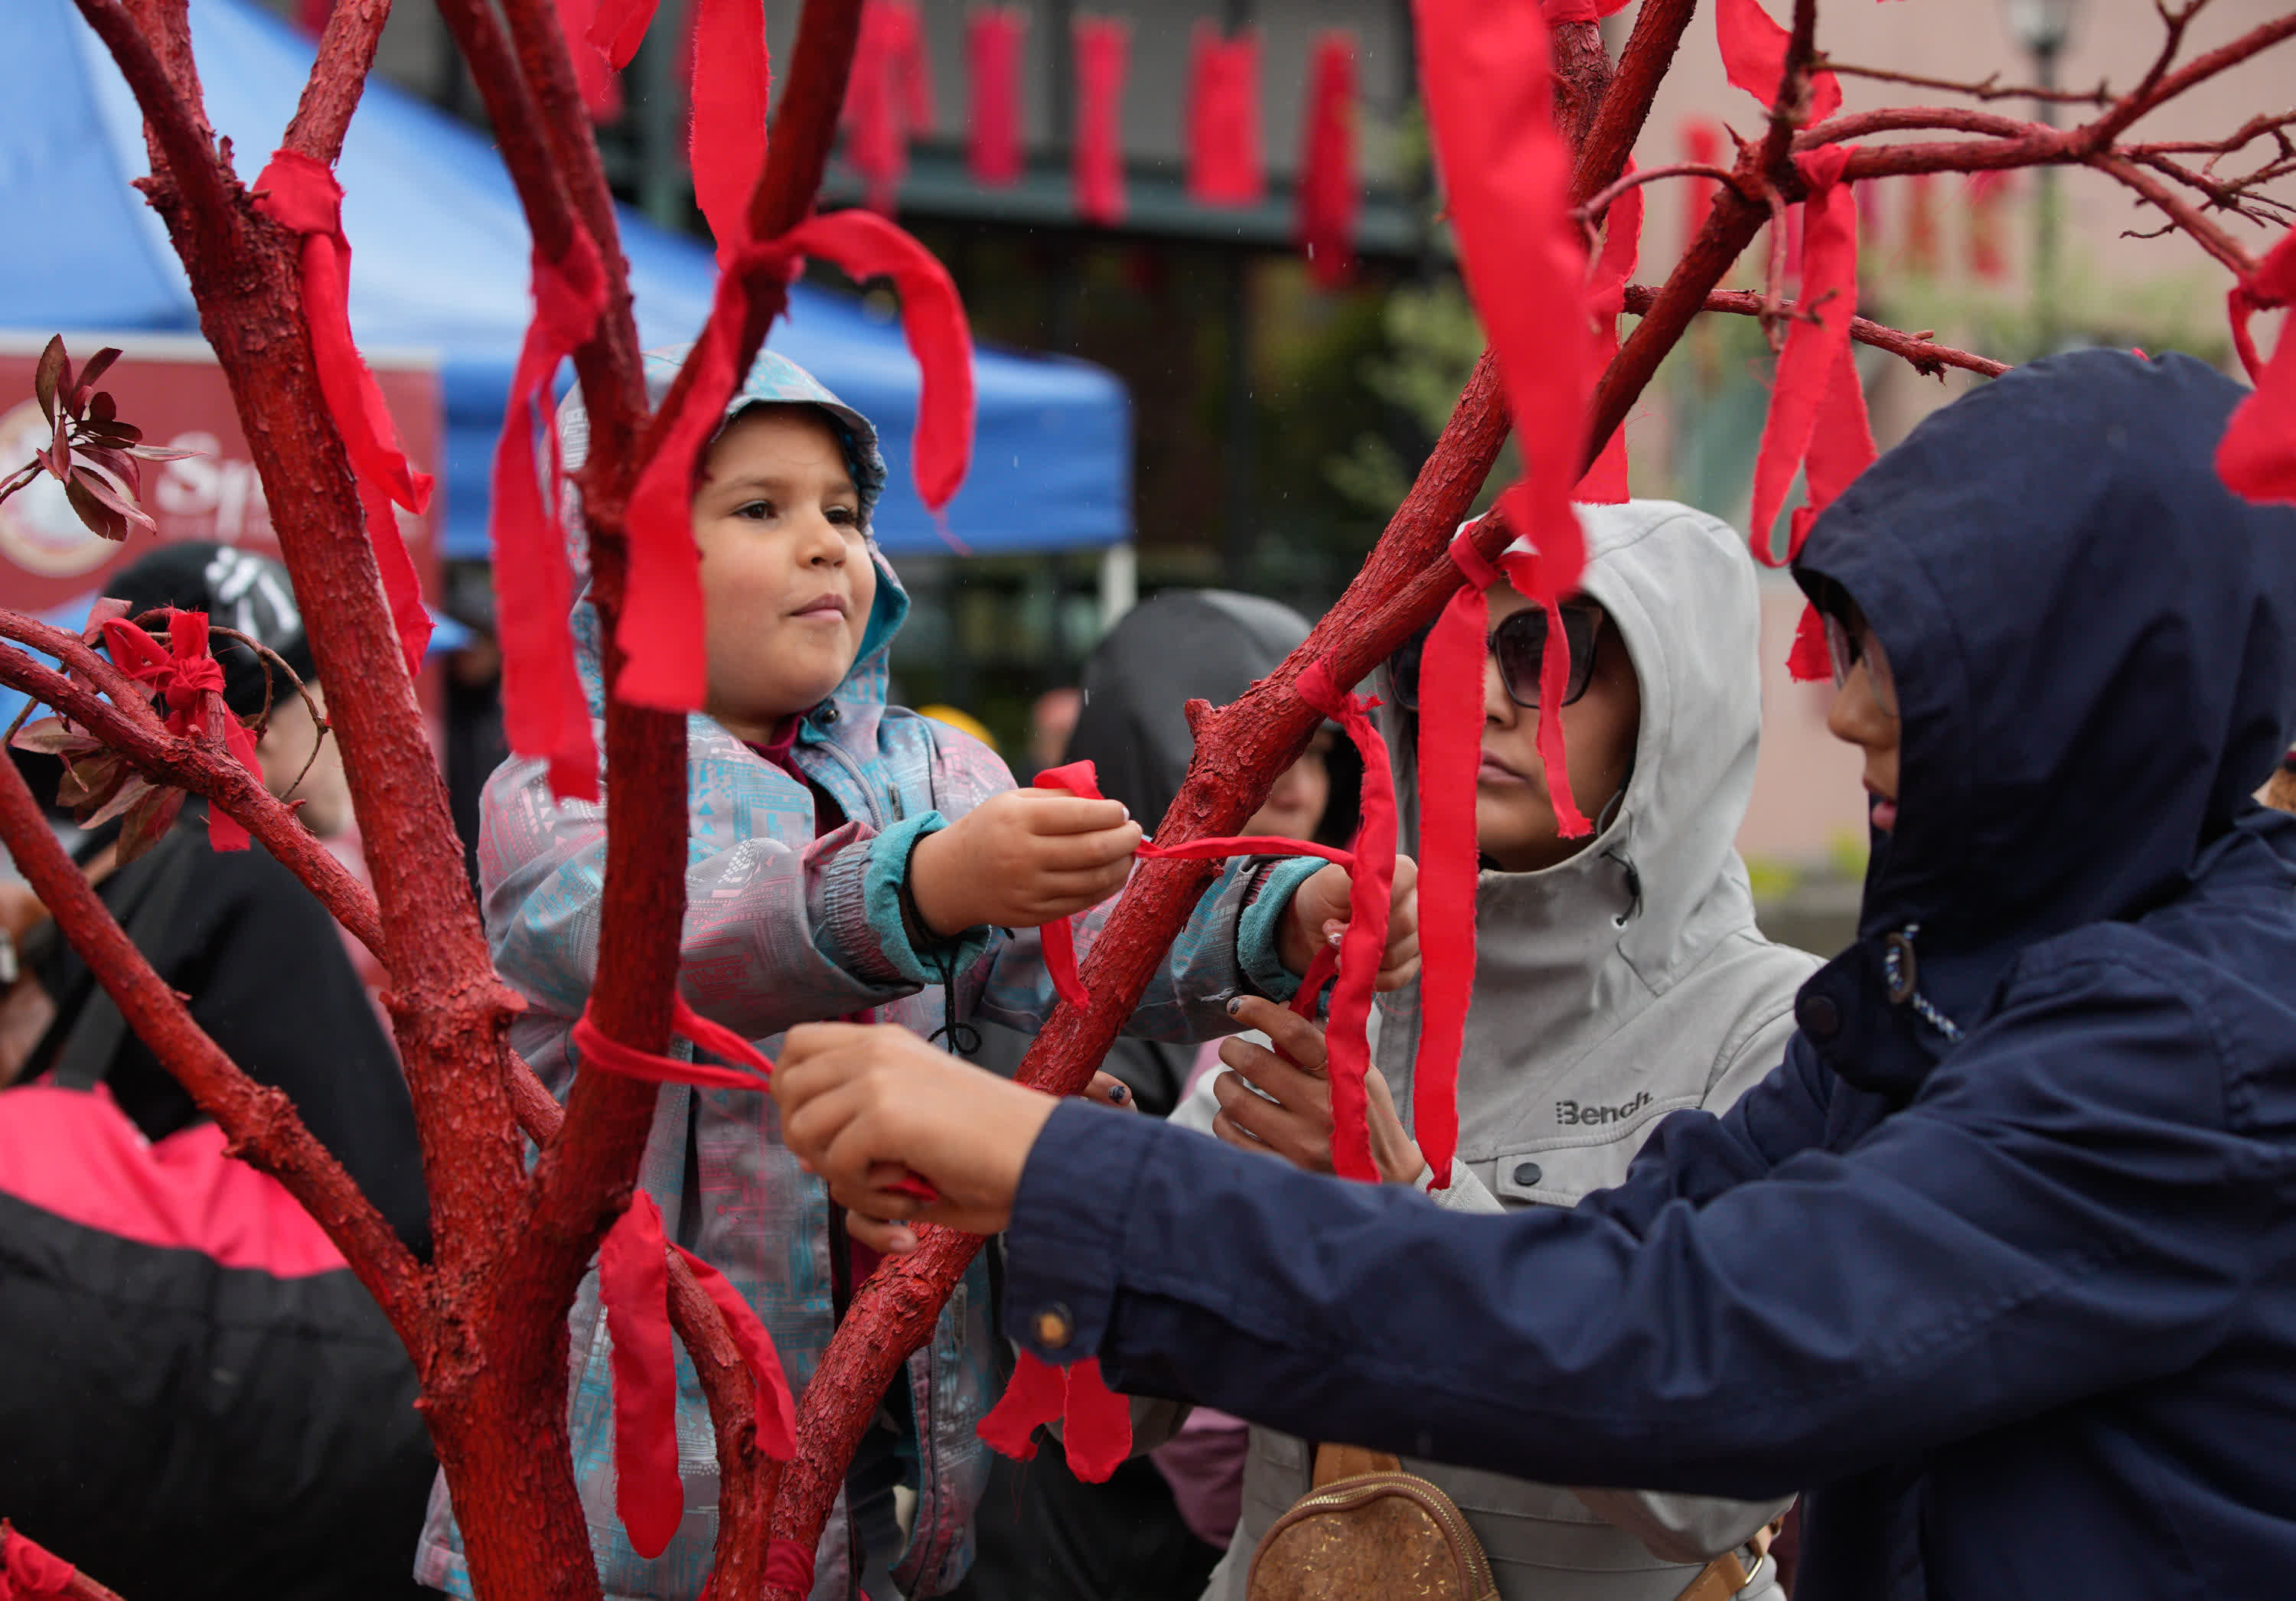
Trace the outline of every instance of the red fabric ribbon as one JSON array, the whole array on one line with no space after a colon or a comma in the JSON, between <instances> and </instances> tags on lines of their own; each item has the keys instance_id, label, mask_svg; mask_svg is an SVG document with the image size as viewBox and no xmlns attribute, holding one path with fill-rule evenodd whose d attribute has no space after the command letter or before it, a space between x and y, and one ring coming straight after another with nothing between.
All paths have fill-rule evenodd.
<instances>
[{"instance_id":1,"label":"red fabric ribbon","mask_svg":"<svg viewBox=\"0 0 2296 1601\"><path fill-rule=\"evenodd\" d=\"M907 167L909 138L930 127L932 113L919 16L913 0L866 0L840 121L847 135L847 159L864 180L866 205L890 216Z\"/></svg>"},{"instance_id":2,"label":"red fabric ribbon","mask_svg":"<svg viewBox=\"0 0 2296 1601\"><path fill-rule=\"evenodd\" d=\"M1021 55L1026 23L1025 13L1013 6L991 5L975 10L968 19L966 39L971 98L968 162L974 181L985 186L1009 186L1021 181L1024 168L1021 132Z\"/></svg>"},{"instance_id":3,"label":"red fabric ribbon","mask_svg":"<svg viewBox=\"0 0 2296 1601\"><path fill-rule=\"evenodd\" d=\"M66 1596L78 1571L72 1564L61 1559L10 1526L0 1523L0 1539L5 1539L4 1562L0 1562L0 1601L42 1601Z\"/></svg>"},{"instance_id":4,"label":"red fabric ribbon","mask_svg":"<svg viewBox=\"0 0 2296 1601\"><path fill-rule=\"evenodd\" d=\"M1278 836L1242 835L1203 837L1171 847L1143 842L1135 853L1142 859L1216 859L1244 855L1316 856L1350 868L1355 858L1349 852L1316 843ZM1041 925L1039 932L1047 970L1062 999L1076 1006L1090 1006L1090 993L1081 980L1075 953L1074 918L1069 916ZM1086 800L1105 799L1097 784L1095 763L1086 759L1038 773L1034 787L1062 790Z\"/></svg>"},{"instance_id":5,"label":"red fabric ribbon","mask_svg":"<svg viewBox=\"0 0 2296 1601\"><path fill-rule=\"evenodd\" d=\"M1356 744L1363 761L1359 825L1350 876L1350 916L1341 944L1327 1032L1327 1069L1333 1113L1332 1154L1335 1170L1343 1177L1375 1183L1380 1176L1371 1154L1365 1079L1369 1066L1367 1030L1374 989L1386 945L1397 844L1397 819L1392 775L1386 747L1367 717L1372 702L1336 686L1323 661L1311 663L1294 683L1302 700L1337 720Z\"/></svg>"},{"instance_id":6,"label":"red fabric ribbon","mask_svg":"<svg viewBox=\"0 0 2296 1601\"><path fill-rule=\"evenodd\" d=\"M2253 273L2237 283L2227 297L2234 341L2256 390L2234 411L2215 457L2219 475L2234 492L2252 502L2296 502L2296 311L2285 318L2270 362L2260 360L2249 324L2256 310L2296 304L2296 231L2284 234Z\"/></svg>"},{"instance_id":7,"label":"red fabric ribbon","mask_svg":"<svg viewBox=\"0 0 2296 1601\"><path fill-rule=\"evenodd\" d=\"M1036 1455L1035 1429L1042 1424L1062 1420L1064 1451L1069 1466L1080 1481L1104 1483L1130 1454L1132 1430L1128 1401L1109 1390L1094 1357L1057 1367L1023 1351L1003 1396L977 1425L977 1433L995 1452L1022 1462Z\"/></svg>"},{"instance_id":8,"label":"red fabric ribbon","mask_svg":"<svg viewBox=\"0 0 2296 1601\"><path fill-rule=\"evenodd\" d=\"M641 1190L605 1237L599 1253L600 1283L611 1345L617 1486L616 1507L634 1548L644 1557L657 1557L671 1540L683 1516L683 1488L676 1458L675 1354L667 1310L667 1245L657 1205Z\"/></svg>"},{"instance_id":9,"label":"red fabric ribbon","mask_svg":"<svg viewBox=\"0 0 2296 1601\"><path fill-rule=\"evenodd\" d=\"M686 1062L650 1053L613 1039L596 1025L586 1007L572 1027L571 1039L582 1064L645 1081L767 1092L770 1088L772 1063L734 1030L694 1013L682 995L672 995L672 1030L726 1062L726 1065Z\"/></svg>"},{"instance_id":10,"label":"red fabric ribbon","mask_svg":"<svg viewBox=\"0 0 2296 1601\"><path fill-rule=\"evenodd\" d=\"M1349 32L1330 29L1318 36L1312 48L1307 120L1297 191L1296 239L1308 261L1311 280L1320 288L1331 290L1349 283L1354 270L1354 240L1360 200L1356 165L1356 41Z\"/></svg>"},{"instance_id":11,"label":"red fabric ribbon","mask_svg":"<svg viewBox=\"0 0 2296 1601\"><path fill-rule=\"evenodd\" d=\"M1919 172L1909 176L1903 259L1907 269L1923 275L1936 272L1939 262L1939 232L1935 206L1935 173Z\"/></svg>"},{"instance_id":12,"label":"red fabric ribbon","mask_svg":"<svg viewBox=\"0 0 2296 1601\"><path fill-rule=\"evenodd\" d=\"M1976 275L1994 282L2007 276L2008 264L2003 236L2003 213L2013 179L2008 171L1988 169L1969 174L1964 185L1968 222L1966 235L1969 267Z\"/></svg>"},{"instance_id":13,"label":"red fabric ribbon","mask_svg":"<svg viewBox=\"0 0 2296 1601\"><path fill-rule=\"evenodd\" d=\"M1257 33L1248 28L1226 39L1210 21L1200 19L1193 28L1186 111L1187 189L1192 200L1202 205L1252 205L1266 199L1266 185L1261 157L1258 99L1259 44Z\"/></svg>"},{"instance_id":14,"label":"red fabric ribbon","mask_svg":"<svg viewBox=\"0 0 2296 1601\"><path fill-rule=\"evenodd\" d=\"M698 551L693 537L690 505L699 460L739 382L733 361L745 304L742 282L751 273L792 274L808 255L832 260L856 279L890 275L899 293L905 333L923 377L912 456L915 483L925 505L937 511L953 497L965 474L972 442L974 404L971 341L963 306L945 268L911 236L873 213L849 210L809 218L775 240L744 246L721 273L715 306L696 348L697 380L658 450L640 474L629 505L630 567L617 639L627 659L615 692L625 702L666 710L693 710L701 706L707 689Z\"/></svg>"},{"instance_id":15,"label":"red fabric ribbon","mask_svg":"<svg viewBox=\"0 0 2296 1601\"><path fill-rule=\"evenodd\" d=\"M1521 6L1494 5L1484 0L1418 0L1423 89L1471 296L1498 356L1528 474L1503 497L1507 521L1538 552L1525 570L1526 595L1546 605L1570 591L1584 566L1584 538L1570 504L1597 353L1587 316L1584 244L1567 209L1571 159L1553 123L1552 72L1546 27ZM1560 749L1558 710L1550 696L1541 718L1541 750ZM1549 637L1550 661L1565 659L1558 628Z\"/></svg>"},{"instance_id":16,"label":"red fabric ribbon","mask_svg":"<svg viewBox=\"0 0 2296 1601\"><path fill-rule=\"evenodd\" d=\"M299 276L304 314L321 390L362 487L369 533L410 676L418 670L432 628L411 558L385 499L420 515L428 506L432 476L412 470L401 448L380 387L356 348L347 310L351 251L340 221L341 190L327 167L308 156L282 149L275 153L255 185L257 210L302 237Z\"/></svg>"},{"instance_id":17,"label":"red fabric ribbon","mask_svg":"<svg viewBox=\"0 0 2296 1601\"><path fill-rule=\"evenodd\" d=\"M778 1538L768 1542L762 1577L767 1589L783 1589L802 1596L810 1595L815 1575L816 1556L814 1550L791 1540Z\"/></svg>"},{"instance_id":18,"label":"red fabric ribbon","mask_svg":"<svg viewBox=\"0 0 2296 1601\"><path fill-rule=\"evenodd\" d=\"M1128 67L1130 26L1116 18L1078 16L1073 26L1078 92L1072 168L1075 206L1081 219L1105 226L1120 223L1127 209L1120 120L1122 95Z\"/></svg>"},{"instance_id":19,"label":"red fabric ribbon","mask_svg":"<svg viewBox=\"0 0 2296 1601\"><path fill-rule=\"evenodd\" d=\"M262 776L254 735L223 701L224 675L209 653L209 616L203 612L171 609L168 620L169 645L164 648L145 629L120 618L107 619L101 625L101 635L113 664L127 677L151 687L166 705L165 727L176 736L219 743L260 783ZM243 850L250 845L247 829L212 803L209 808L209 845L217 851Z\"/></svg>"},{"instance_id":20,"label":"red fabric ribbon","mask_svg":"<svg viewBox=\"0 0 2296 1601\"><path fill-rule=\"evenodd\" d=\"M783 1369L769 1334L750 1303L721 1273L691 1252L676 1246L678 1255L726 1323L730 1335L752 1375L757 1398L757 1435L759 1451L775 1461L792 1461L796 1452L794 1403Z\"/></svg>"},{"instance_id":21,"label":"red fabric ribbon","mask_svg":"<svg viewBox=\"0 0 2296 1601\"><path fill-rule=\"evenodd\" d=\"M608 122L619 117L624 107L618 73L589 36L596 13L596 0L555 0L556 15L572 62L578 93L593 122Z\"/></svg>"},{"instance_id":22,"label":"red fabric ribbon","mask_svg":"<svg viewBox=\"0 0 2296 1601\"><path fill-rule=\"evenodd\" d=\"M1601 250L1593 268L1590 293L1599 360L1605 368L1620 349L1618 319L1623 314L1625 289L1636 264L1644 210L1644 190L1638 186L1626 191L1610 207ZM1628 453L1624 423L1615 430L1574 491L1574 499L1590 504L1622 504L1629 498Z\"/></svg>"},{"instance_id":23,"label":"red fabric ribbon","mask_svg":"<svg viewBox=\"0 0 2296 1601\"><path fill-rule=\"evenodd\" d=\"M655 14L658 0L599 0L586 33L589 41L605 53L609 62L617 70L627 67Z\"/></svg>"},{"instance_id":24,"label":"red fabric ribbon","mask_svg":"<svg viewBox=\"0 0 2296 1601\"><path fill-rule=\"evenodd\" d=\"M1708 166L1718 165L1723 149L1723 131L1720 125L1706 118L1694 117L1683 119L1678 131L1684 161ZM1684 207L1681 242L1677 258L1687 255L1708 217L1718 183L1711 178L1692 177L1683 189Z\"/></svg>"},{"instance_id":25,"label":"red fabric ribbon","mask_svg":"<svg viewBox=\"0 0 2296 1601\"><path fill-rule=\"evenodd\" d=\"M771 74L762 5L756 0L695 0L691 29L693 50L689 153L697 203L711 229L721 272L749 237L748 207L767 165L767 111Z\"/></svg>"},{"instance_id":26,"label":"red fabric ribbon","mask_svg":"<svg viewBox=\"0 0 2296 1601\"><path fill-rule=\"evenodd\" d=\"M1817 517L1877 456L1862 387L1849 342L1845 340L1837 352L1806 461L1807 503L1793 512L1791 521L1790 558L1798 554ZM1832 663L1822 620L1813 604L1805 603L1788 660L1789 674L1799 682L1818 682L1831 677Z\"/></svg>"},{"instance_id":27,"label":"red fabric ribbon","mask_svg":"<svg viewBox=\"0 0 2296 1601\"><path fill-rule=\"evenodd\" d=\"M1776 23L1756 0L1718 0L1716 14L1718 45L1729 83L1751 94L1767 108L1775 105L1781 89L1791 37L1787 29ZM1809 104L1805 115L1795 119L1798 127L1825 120L1838 111L1842 101L1838 78L1833 72L1823 70L1809 74Z\"/></svg>"},{"instance_id":28,"label":"red fabric ribbon","mask_svg":"<svg viewBox=\"0 0 2296 1601\"><path fill-rule=\"evenodd\" d=\"M1749 533L1751 552L1763 565L1780 565L1772 546L1772 530L1780 505L1811 446L1824 392L1848 345L1857 300L1857 245L1854 197L1838 180L1849 152L1845 146L1828 145L1795 160L1809 187L1808 224L1802 259L1802 305L1811 314L1793 321L1777 365L1773 395L1756 464Z\"/></svg>"},{"instance_id":29,"label":"red fabric ribbon","mask_svg":"<svg viewBox=\"0 0 2296 1601\"><path fill-rule=\"evenodd\" d=\"M566 259L554 263L534 252L531 282L536 308L515 371L492 472L492 513L498 625L503 654L503 727L510 749L522 756L547 758L552 792L560 799L597 800L597 751L569 628L571 586L557 502L562 477L557 437L545 411L551 381L561 362L591 334L605 305L606 281L588 233L578 228ZM538 428L547 436L546 472L537 471L534 438Z\"/></svg>"}]
</instances>

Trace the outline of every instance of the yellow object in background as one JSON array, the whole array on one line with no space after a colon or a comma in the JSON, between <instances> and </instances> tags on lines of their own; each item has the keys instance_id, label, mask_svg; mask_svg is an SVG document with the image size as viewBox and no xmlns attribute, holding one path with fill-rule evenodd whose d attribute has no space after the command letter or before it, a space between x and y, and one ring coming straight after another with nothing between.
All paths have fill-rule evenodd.
<instances>
[{"instance_id":1,"label":"yellow object in background","mask_svg":"<svg viewBox=\"0 0 2296 1601\"><path fill-rule=\"evenodd\" d=\"M945 704L933 704L916 709L920 715L969 735L983 743L993 751L999 751L998 742L988 727L973 716L957 708Z\"/></svg>"}]
</instances>

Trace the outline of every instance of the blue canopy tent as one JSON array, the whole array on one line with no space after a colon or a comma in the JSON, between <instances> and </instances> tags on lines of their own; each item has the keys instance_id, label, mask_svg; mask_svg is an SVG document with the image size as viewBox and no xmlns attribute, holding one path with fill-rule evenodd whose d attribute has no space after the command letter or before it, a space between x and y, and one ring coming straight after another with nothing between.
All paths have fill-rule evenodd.
<instances>
[{"instance_id":1,"label":"blue canopy tent","mask_svg":"<svg viewBox=\"0 0 2296 1601\"><path fill-rule=\"evenodd\" d=\"M338 165L353 257L349 306L356 335L368 347L427 348L439 354L445 406L445 553L453 557L485 558L488 468L516 357L529 317L529 234L509 177L483 135L378 80L367 86ZM68 0L11 0L8 49L0 58L0 211L10 222L0 251L0 324L41 333L64 329L197 331L189 289L159 220L127 183L148 169L139 111L110 58ZM978 430L972 473L947 512L948 531L969 550L988 553L1104 547L1131 537L1129 398L1114 376L1081 362L983 350L977 352ZM897 324L872 318L858 300L799 285L770 344L815 373L881 429L891 479L875 522L880 540L894 554L948 549L915 494L907 462L919 380ZM192 29L209 117L250 180L288 122L313 60L312 41L244 0L189 0ZM623 210L619 221L643 341L657 346L692 339L706 317L715 281L709 248Z\"/></svg>"}]
</instances>

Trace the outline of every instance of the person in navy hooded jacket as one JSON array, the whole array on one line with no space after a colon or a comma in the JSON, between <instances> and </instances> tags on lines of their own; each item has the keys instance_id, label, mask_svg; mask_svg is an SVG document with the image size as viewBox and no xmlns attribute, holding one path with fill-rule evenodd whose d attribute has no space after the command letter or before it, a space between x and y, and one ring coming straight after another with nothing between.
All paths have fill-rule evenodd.
<instances>
[{"instance_id":1,"label":"person in navy hooded jacket","mask_svg":"<svg viewBox=\"0 0 2296 1601\"><path fill-rule=\"evenodd\" d=\"M1393 1187L1337 1184L1164 1128L1033 1097L886 1032L831 1028L792 1033L777 1076L790 1144L898 1246L918 1211L881 1187L890 1162L922 1171L943 1199L923 1217L1007 1234L1011 1332L1051 1360L1095 1356L1121 1388L1193 1398L1281 1428L1551 1481L1745 1496L1807 1493L1800 1601L1990 1597L2260 1597L2296 1589L2296 821L2252 800L2296 729L2296 510L2242 504L2215 477L2213 449L2243 390L2195 361L2087 350L2019 369L1932 415L1820 517L1794 572L1828 616L1841 681L1831 727L1865 752L1874 845L1856 943L1808 981L1783 1065L1725 1116L1675 1112L1619 1186L1564 1210L1460 1218Z\"/></svg>"}]
</instances>

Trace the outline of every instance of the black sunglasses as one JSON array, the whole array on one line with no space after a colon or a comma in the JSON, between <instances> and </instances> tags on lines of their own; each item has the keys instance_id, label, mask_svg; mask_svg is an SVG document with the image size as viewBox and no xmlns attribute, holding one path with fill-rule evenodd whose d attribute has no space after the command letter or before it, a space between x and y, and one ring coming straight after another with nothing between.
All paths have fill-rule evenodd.
<instances>
[{"instance_id":1,"label":"black sunglasses","mask_svg":"<svg viewBox=\"0 0 2296 1601\"><path fill-rule=\"evenodd\" d=\"M1547 612L1536 607L1510 613L1487 636L1487 649L1497 664L1505 688L1513 704L1529 710L1540 707L1540 670L1548 634ZM1568 602L1559 608L1570 660L1562 704L1568 707L1584 696L1591 682L1603 613L1596 605ZM1406 710L1417 711L1420 704L1419 682L1422 658L1430 629L1422 629L1391 658L1390 671L1398 702Z\"/></svg>"}]
</instances>

